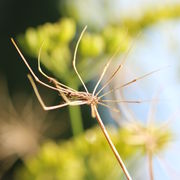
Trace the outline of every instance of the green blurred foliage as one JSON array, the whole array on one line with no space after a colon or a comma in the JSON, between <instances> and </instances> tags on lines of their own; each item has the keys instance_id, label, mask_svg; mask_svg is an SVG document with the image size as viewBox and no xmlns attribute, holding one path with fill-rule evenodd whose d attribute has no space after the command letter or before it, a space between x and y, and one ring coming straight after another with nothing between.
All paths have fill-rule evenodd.
<instances>
[{"instance_id":1,"label":"green blurred foliage","mask_svg":"<svg viewBox=\"0 0 180 180\"><path fill-rule=\"evenodd\" d=\"M77 58L77 65L79 73L83 76L84 81L86 82L90 80L99 74L99 69L105 64L105 60L111 55L119 48L120 50L120 55L125 52L126 52L132 41L134 37L145 28L154 24L160 21L175 18L179 18L180 14L180 5L172 5L151 9L147 9L142 16L138 17L124 18L118 22L111 24L106 25L103 29L94 30L90 27L84 35L80 43L80 47L78 51ZM74 16L70 18L61 18L58 22L54 23L47 23L36 28L28 28L25 33L19 36L18 39L23 49L32 57L37 58L40 48L44 42L42 49L41 56L41 61L44 66L56 77L65 83L73 87L75 86L77 88L81 85L72 68L72 60L74 52L74 48L76 44L81 31L82 31L83 27L79 27L78 19L74 20ZM93 66L90 72L89 67Z\"/></svg>"},{"instance_id":2,"label":"green blurred foliage","mask_svg":"<svg viewBox=\"0 0 180 180\"><path fill-rule=\"evenodd\" d=\"M37 58L41 47L42 47L41 56L41 61L44 66L58 78L67 84L73 87L80 87L80 82L74 72L72 68L72 59L74 52L74 48L80 33L77 29L76 24L73 19L69 18L62 18L59 22L55 23L47 23L36 28L28 28L24 35L19 35L18 39L23 49L32 57ZM105 64L104 59L112 54L119 48L121 52L125 52L128 48L131 37L128 35L126 30L120 26L109 26L100 33L94 32L85 32L85 33L80 43L80 47L78 51L77 60L77 66L79 71L82 75L85 82L89 81L91 79L99 73L99 67ZM94 67L90 73L89 69L89 65Z\"/></svg>"},{"instance_id":3,"label":"green blurred foliage","mask_svg":"<svg viewBox=\"0 0 180 180\"><path fill-rule=\"evenodd\" d=\"M167 6L162 6L156 7L153 9L147 9L143 14L143 15L138 18L132 18L122 19L122 24L128 29L129 33L134 34L138 34L136 33L142 30L142 29L147 28L147 27L152 25L160 21L166 21L172 19L179 19L180 17L180 4L174 4Z\"/></svg>"},{"instance_id":4,"label":"green blurred foliage","mask_svg":"<svg viewBox=\"0 0 180 180\"><path fill-rule=\"evenodd\" d=\"M102 31L106 46L106 52L109 54L113 54L118 47L121 53L127 51L130 45L130 43L132 40L132 38L128 33L127 29L123 27L116 25L110 25L112 26L108 26Z\"/></svg>"},{"instance_id":5,"label":"green blurred foliage","mask_svg":"<svg viewBox=\"0 0 180 180\"><path fill-rule=\"evenodd\" d=\"M28 28L25 34L18 37L19 41L21 45L29 55L35 58L37 58L41 45L42 47L41 60L44 65L49 71L53 72L54 75L60 78L63 78L68 70L69 67L71 62L71 53L69 48L69 44L74 37L75 35L76 27L75 22L71 19L64 18L60 20L60 21L53 24L51 23L47 23L36 28Z\"/></svg>"},{"instance_id":6,"label":"green blurred foliage","mask_svg":"<svg viewBox=\"0 0 180 180\"><path fill-rule=\"evenodd\" d=\"M83 57L87 57L88 58L93 57L91 58L96 57L104 52L105 44L103 37L100 37L102 36L98 34L86 33L83 38L80 44L80 51Z\"/></svg>"},{"instance_id":7,"label":"green blurred foliage","mask_svg":"<svg viewBox=\"0 0 180 180\"><path fill-rule=\"evenodd\" d=\"M115 180L122 179L122 172L119 168L119 164L118 164L109 147L102 133L99 128L94 128L87 131L83 134L77 137L61 143L57 144L51 141L44 143L36 156L25 161L25 165L18 170L16 175L16 179L31 180L31 179L38 180L61 180L59 179L68 180L74 180L76 179L81 180L102 179L107 180L111 179ZM108 129L115 145L127 167L129 170L136 162L132 161L131 157L132 158L140 152L145 156L150 150L154 157L157 153L160 153L166 149L170 142L172 142L173 136L172 132L167 128L162 127L157 125L145 127L139 124L133 124L134 126L130 125L130 124L118 130L111 128ZM131 164L126 162L131 159Z\"/></svg>"},{"instance_id":8,"label":"green blurred foliage","mask_svg":"<svg viewBox=\"0 0 180 180\"><path fill-rule=\"evenodd\" d=\"M51 141L44 143L39 152L36 156L25 161L25 166L20 168L16 175L16 179L31 180L31 179L38 180L61 180L59 179L68 180L74 180L76 179L81 180L102 179L106 180L113 179L122 179L122 171L118 168L120 168L107 143L102 133L99 128L94 128L87 131L82 135L67 141L57 144ZM137 148L129 146L126 142L126 136L123 135L123 131L117 132L114 128L109 128L109 132L112 132L111 136L118 150L121 155L123 160L127 160L131 158L137 152Z\"/></svg>"}]
</instances>

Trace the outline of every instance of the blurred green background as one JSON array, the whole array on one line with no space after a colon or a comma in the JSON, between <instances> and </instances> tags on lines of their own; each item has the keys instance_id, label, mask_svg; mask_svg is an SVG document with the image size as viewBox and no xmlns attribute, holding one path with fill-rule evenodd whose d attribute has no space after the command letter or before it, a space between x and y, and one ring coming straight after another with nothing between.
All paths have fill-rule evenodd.
<instances>
[{"instance_id":1,"label":"blurred green background","mask_svg":"<svg viewBox=\"0 0 180 180\"><path fill-rule=\"evenodd\" d=\"M179 106L178 102L179 98L179 54L180 30L179 26L180 10L180 1L167 2L161 1L153 2L139 1L135 2L127 1L108 0L92 1L88 0L46 1L15 1L1 0L0 5L1 40L0 81L0 178L5 180L12 179L24 180L35 179L39 180L44 179L50 180L63 179L71 180L80 179L121 179L125 178L96 123L92 118L88 107L69 107L49 112L44 112L36 98L27 77L28 70L23 63L10 41L10 37L14 38L36 74L40 75L37 69L37 59L40 47L44 41L41 56L42 68L47 74L56 78L63 83L78 90L84 90L72 67L72 61L74 49L79 36L84 26L89 25L81 41L77 57L77 68L91 92L104 65L116 50L120 49L102 83L102 86L125 55L133 42L134 44L126 61L125 68L119 74L106 91L159 68L164 69L155 75L151 75L146 79L132 85L123 91L118 91L107 97L114 99L151 99L148 103L135 104L131 106L126 104L112 105L120 110L119 114L112 112L105 108L99 107L100 114L107 127L118 150L134 179L143 179L149 175L147 155L155 157L153 164L153 171L155 179L170 179L178 177L179 165L178 160L173 152L178 150L179 146L177 140L179 136L177 130L179 126L177 119ZM42 96L47 104L57 104L63 100L57 94L41 86L38 86ZM170 146L170 153L164 155L173 162L166 162L159 156L167 152ZM160 99L160 102L153 103L153 97ZM171 69L166 69L166 65L171 65ZM155 95L159 88L161 92ZM169 128L172 123L175 128ZM156 118L161 120L156 122ZM170 145L175 143L175 147ZM158 164L162 164L160 169Z\"/></svg>"}]
</instances>

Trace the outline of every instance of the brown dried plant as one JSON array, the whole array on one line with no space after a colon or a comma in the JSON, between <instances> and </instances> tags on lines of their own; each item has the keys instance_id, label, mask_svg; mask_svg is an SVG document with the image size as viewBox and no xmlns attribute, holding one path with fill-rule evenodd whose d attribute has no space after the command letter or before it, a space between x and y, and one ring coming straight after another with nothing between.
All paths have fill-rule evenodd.
<instances>
[{"instance_id":1,"label":"brown dried plant","mask_svg":"<svg viewBox=\"0 0 180 180\"><path fill-rule=\"evenodd\" d=\"M76 45L73 58L73 67L76 74L84 87L85 91L78 91L59 82L55 79L49 76L42 71L40 64L40 57L42 46L41 46L38 57L38 70L48 81L54 85L50 85L40 80L35 74L27 62L14 40L11 37L11 40L18 52L24 62L29 70L31 74L30 76L28 73L28 77L31 83L37 97L40 103L44 110L51 110L61 108L66 106L89 105L91 108L91 117L96 118L99 125L104 134L106 139L123 171L127 179L130 180L132 179L125 165L122 160L111 139L102 121L97 109L98 105L101 105L119 113L119 109L113 108L107 104L108 102L125 103L139 103L143 101L131 100L112 100L102 99L107 95L119 89L129 85L159 70L156 70L134 79L105 93L100 95L102 92L111 82L120 69L122 68L126 58L127 57L123 58L123 62L119 65L110 77L98 91L97 90L107 70L111 63L113 58L118 54L118 49L106 64L103 70L97 83L94 88L92 93L89 92L85 84L77 70L76 65L76 60L77 50L81 39L87 27L85 27L81 33ZM52 106L46 106L40 95L33 79L34 77L35 81L44 86L53 90L57 91L60 95L63 98L64 102L60 104ZM127 55L130 49L129 49L126 55Z\"/></svg>"}]
</instances>

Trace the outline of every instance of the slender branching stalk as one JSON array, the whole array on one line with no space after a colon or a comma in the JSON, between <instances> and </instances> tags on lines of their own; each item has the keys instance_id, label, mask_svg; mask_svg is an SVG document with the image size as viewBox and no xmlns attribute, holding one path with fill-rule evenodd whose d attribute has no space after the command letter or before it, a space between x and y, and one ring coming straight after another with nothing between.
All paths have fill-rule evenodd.
<instances>
[{"instance_id":1,"label":"slender branching stalk","mask_svg":"<svg viewBox=\"0 0 180 180\"><path fill-rule=\"evenodd\" d=\"M103 123L96 107L97 106L93 106L96 116L96 118L101 129L105 136L107 141L108 141L109 145L111 148L113 152L121 167L127 179L130 180L132 179L124 163L123 162L123 161L120 156L112 141L111 140L111 139Z\"/></svg>"},{"instance_id":2,"label":"slender branching stalk","mask_svg":"<svg viewBox=\"0 0 180 180\"><path fill-rule=\"evenodd\" d=\"M112 150L127 179L130 180L132 179L129 174L122 160L111 139L101 119L97 109L98 105L100 105L108 108L114 111L118 112L120 111L116 109L111 107L111 106L105 103L110 102L114 102L119 103L123 102L130 103L140 103L140 101L136 100L121 101L119 100L107 100L101 99L110 93L146 77L155 72L159 70L157 70L153 71L138 78L136 78L130 81L129 82L109 91L101 95L100 95L103 90L109 85L115 76L123 66L123 63L121 63L110 77L105 83L103 87L97 92L98 87L102 80L107 70L111 63L113 58L118 52L117 50L114 54L106 64L97 83L94 88L93 92L91 94L88 90L78 71L76 67L76 60L77 50L81 39L87 27L85 27L82 32L76 45L73 58L73 67L75 71L85 90L86 91L78 91L70 87L59 82L55 79L49 76L42 71L40 64L40 54L41 50L40 50L38 58L38 69L41 74L51 83L51 85L44 82L39 79L35 74L31 68L15 42L11 37L11 40L22 59L29 70L31 74L32 75L28 75L28 77L31 83L35 93L41 105L44 110L51 110L61 108L67 106L89 105L91 108L91 114L93 118L96 118L102 131ZM35 83L34 80L38 83L57 92L63 98L63 102L53 106L46 106L39 93ZM125 61L123 58L123 62Z\"/></svg>"}]
</instances>

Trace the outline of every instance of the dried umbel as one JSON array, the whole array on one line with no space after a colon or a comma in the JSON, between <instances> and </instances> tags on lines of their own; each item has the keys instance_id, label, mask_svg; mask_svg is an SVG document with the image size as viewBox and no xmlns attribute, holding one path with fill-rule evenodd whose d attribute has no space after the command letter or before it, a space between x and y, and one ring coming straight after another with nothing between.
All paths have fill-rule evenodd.
<instances>
[{"instance_id":1,"label":"dried umbel","mask_svg":"<svg viewBox=\"0 0 180 180\"><path fill-rule=\"evenodd\" d=\"M102 121L97 109L98 105L101 105L117 112L120 111L114 108L105 103L110 102L114 102L119 103L123 102L132 103L140 103L140 101L136 101L130 100L126 101L118 100L105 100L104 97L110 93L114 91L129 85L130 84L135 82L157 71L153 71L138 78L136 78L103 94L101 94L103 90L107 87L112 80L120 69L121 69L126 58L125 57L123 61L105 83L102 88L101 88L97 91L98 88L107 70L111 63L113 58L118 52L118 49L106 64L97 83L94 88L93 92L91 94L88 90L85 84L77 70L76 65L76 56L78 47L81 39L86 29L86 27L85 27L80 36L75 48L73 62L73 67L75 71L85 90L86 91L78 91L59 82L55 79L49 76L42 71L40 64L40 58L41 48L40 50L38 58L38 68L39 72L53 85L50 85L40 80L35 74L29 65L21 52L13 39L11 39L12 42L16 48L22 59L31 73L28 77L31 83L37 97L44 110L51 110L61 108L66 106L89 105L91 108L91 114L93 118L96 118L112 150L122 169L127 179L131 179L131 178L124 164L109 135ZM63 103L53 106L46 106L40 95L36 86L34 80L40 84L44 86L53 90L57 91L64 101Z\"/></svg>"}]
</instances>

